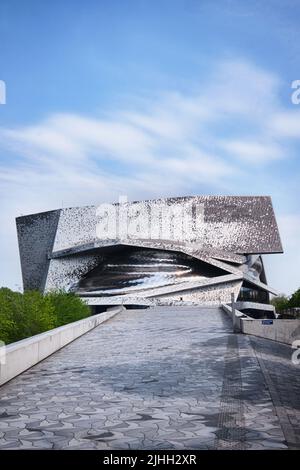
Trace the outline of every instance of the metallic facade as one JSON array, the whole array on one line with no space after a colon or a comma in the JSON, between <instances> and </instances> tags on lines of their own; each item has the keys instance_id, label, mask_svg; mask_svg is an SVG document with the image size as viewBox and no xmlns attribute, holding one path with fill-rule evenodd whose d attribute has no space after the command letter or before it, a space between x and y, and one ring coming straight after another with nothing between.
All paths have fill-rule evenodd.
<instances>
[{"instance_id":1,"label":"metallic facade","mask_svg":"<svg viewBox=\"0 0 300 470\"><path fill-rule=\"evenodd\" d=\"M111 305L115 304L142 305L187 303L191 304L229 302L232 291L236 300L253 303L263 310L263 305L268 303L269 293L276 293L267 283L261 254L282 253L282 247L270 196L194 196L190 197L172 198L62 209L16 218L24 289L38 289L43 292L55 289L73 290L93 305Z\"/></svg>"}]
</instances>

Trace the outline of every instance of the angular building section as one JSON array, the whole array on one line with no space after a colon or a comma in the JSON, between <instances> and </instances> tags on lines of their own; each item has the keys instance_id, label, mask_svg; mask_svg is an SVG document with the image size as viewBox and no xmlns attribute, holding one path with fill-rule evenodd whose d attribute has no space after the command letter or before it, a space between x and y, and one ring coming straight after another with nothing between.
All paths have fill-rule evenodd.
<instances>
[{"instance_id":1,"label":"angular building section","mask_svg":"<svg viewBox=\"0 0 300 470\"><path fill-rule=\"evenodd\" d=\"M282 247L270 196L193 196L92 206L61 209L17 218L17 225L24 289L38 289L43 292L60 289L74 292L98 308L111 305L146 306L161 304L207 304L230 303L232 292L239 309L253 317L272 316L273 309L269 302L269 295L277 293L267 284L262 255L273 253L282 253Z\"/></svg>"}]
</instances>

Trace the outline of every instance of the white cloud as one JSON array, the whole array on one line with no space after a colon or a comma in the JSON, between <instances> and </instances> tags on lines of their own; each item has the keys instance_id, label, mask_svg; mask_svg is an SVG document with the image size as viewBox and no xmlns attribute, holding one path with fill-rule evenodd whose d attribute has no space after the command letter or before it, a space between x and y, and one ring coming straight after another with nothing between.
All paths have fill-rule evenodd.
<instances>
[{"instance_id":1,"label":"white cloud","mask_svg":"<svg viewBox=\"0 0 300 470\"><path fill-rule=\"evenodd\" d=\"M47 210L65 205L82 205L117 199L120 194L125 194L134 199L208 192L215 193L244 192L249 185L249 174L255 165L268 164L279 158L287 158L285 147L286 137L297 136L298 117L285 112L278 102L278 88L280 83L277 76L246 61L232 60L218 64L210 75L200 80L200 86L189 93L169 91L154 99L149 98L133 101L130 106L97 116L85 116L78 114L56 113L37 123L13 128L0 128L0 146L6 157L0 164L0 193L2 217L5 221L0 227L0 245L4 254L2 258L2 284L16 278L17 250L14 222L14 217L21 214Z\"/></svg>"},{"instance_id":2,"label":"white cloud","mask_svg":"<svg viewBox=\"0 0 300 470\"><path fill-rule=\"evenodd\" d=\"M279 112L274 115L273 119L270 120L270 127L274 133L281 137L294 138L300 139L300 110L298 109L294 111Z\"/></svg>"},{"instance_id":3,"label":"white cloud","mask_svg":"<svg viewBox=\"0 0 300 470\"><path fill-rule=\"evenodd\" d=\"M220 143L220 147L233 156L238 159L242 160L246 162L257 164L263 164L267 162L281 158L283 154L283 151L278 144L274 143L265 142L261 142L254 140L247 141L247 140L226 140Z\"/></svg>"},{"instance_id":4,"label":"white cloud","mask_svg":"<svg viewBox=\"0 0 300 470\"><path fill-rule=\"evenodd\" d=\"M51 171L60 171L58 167L65 164L74 166L83 164L87 167L105 161L118 162L127 166L136 165L136 175L147 166L150 172L155 163L164 162L165 167L170 162L169 171L173 171L172 162L181 161L180 168L184 177L191 176L191 163L195 163L195 170L200 180L210 176L221 178L231 173L232 163L226 154L222 153L220 149L231 150L236 158L251 161L251 153L255 162L271 160L281 154L280 144L269 139L269 143L261 143L262 124L274 111L277 105L276 94L279 80L273 75L245 61L232 61L221 63L197 91L189 95L176 92L167 92L155 101L145 100L143 109L118 110L110 113L109 117L86 117L74 114L54 114L38 124L11 129L0 129L0 136L3 146L18 153L38 167L50 167ZM217 126L226 126L229 122L236 123L236 131L232 128L226 136L218 136ZM257 132L249 138L240 128L243 120L248 130L250 122ZM188 148L197 147L198 154L191 162Z\"/></svg>"},{"instance_id":5,"label":"white cloud","mask_svg":"<svg viewBox=\"0 0 300 470\"><path fill-rule=\"evenodd\" d=\"M194 102L194 108L189 108L196 113L196 109L201 110L199 118L203 122L212 123L221 122L226 123L235 120L237 132L239 129L239 125L243 122L248 125L249 130L249 123L258 131L265 130L266 119L269 119L280 106L278 100L278 94L280 83L278 76L257 66L251 62L243 60L228 60L219 63L211 74L209 78L200 89Z\"/></svg>"}]
</instances>

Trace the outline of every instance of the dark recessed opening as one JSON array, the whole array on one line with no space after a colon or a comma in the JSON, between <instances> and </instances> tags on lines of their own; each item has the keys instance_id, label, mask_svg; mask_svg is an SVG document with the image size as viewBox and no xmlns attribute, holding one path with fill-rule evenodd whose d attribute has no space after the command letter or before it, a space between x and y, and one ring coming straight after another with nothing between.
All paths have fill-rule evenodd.
<instances>
[{"instance_id":1,"label":"dark recessed opening","mask_svg":"<svg viewBox=\"0 0 300 470\"><path fill-rule=\"evenodd\" d=\"M76 290L80 293L86 292L87 293L95 292L99 295L103 296L122 295L148 289L170 285L186 281L195 281L222 275L228 274L226 271L179 252L135 247L123 247L123 249L111 250L104 254L102 262L95 268L85 275L80 281Z\"/></svg>"}]
</instances>

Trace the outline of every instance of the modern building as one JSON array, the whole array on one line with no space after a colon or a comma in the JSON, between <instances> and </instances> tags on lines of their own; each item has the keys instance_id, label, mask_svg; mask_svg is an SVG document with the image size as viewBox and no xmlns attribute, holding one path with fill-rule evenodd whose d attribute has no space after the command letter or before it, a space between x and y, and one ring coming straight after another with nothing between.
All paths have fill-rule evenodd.
<instances>
[{"instance_id":1,"label":"modern building","mask_svg":"<svg viewBox=\"0 0 300 470\"><path fill-rule=\"evenodd\" d=\"M230 303L232 292L239 309L253 316L272 315L272 307L269 303L269 296L276 293L267 283L262 255L283 252L270 196L193 196L132 202L60 209L16 218L24 289L37 289L43 292L60 289L71 291L84 298L91 305L97 306L120 305L148 306L155 304L216 304L221 302Z\"/></svg>"}]
</instances>

